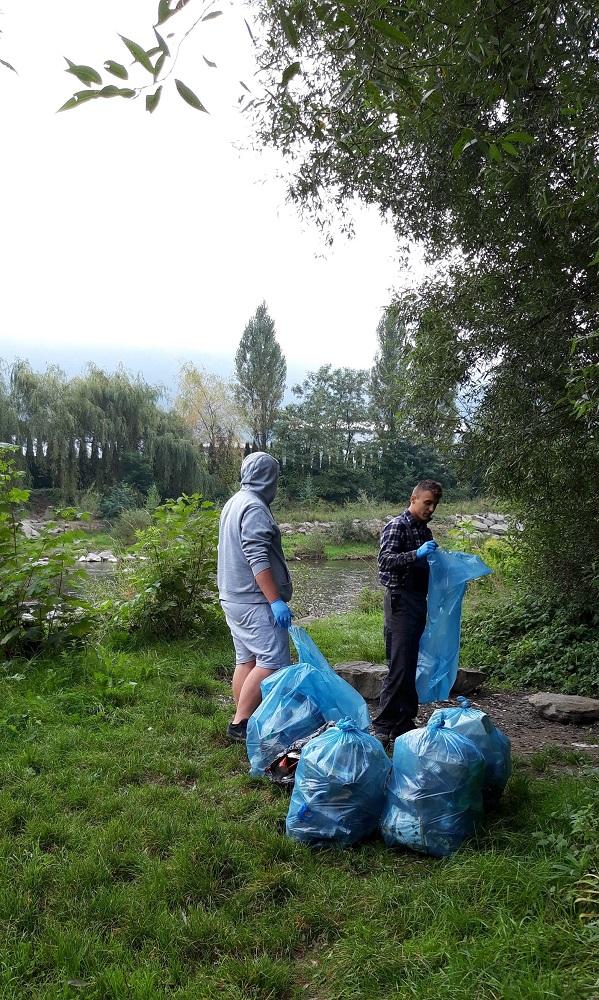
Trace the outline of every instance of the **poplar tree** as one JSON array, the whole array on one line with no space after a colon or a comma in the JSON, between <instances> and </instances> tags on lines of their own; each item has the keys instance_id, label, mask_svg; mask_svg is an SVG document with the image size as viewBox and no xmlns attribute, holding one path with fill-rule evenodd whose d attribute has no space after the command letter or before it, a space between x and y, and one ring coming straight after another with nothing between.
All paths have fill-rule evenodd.
<instances>
[{"instance_id":1,"label":"poplar tree","mask_svg":"<svg viewBox=\"0 0 599 1000\"><path fill-rule=\"evenodd\" d=\"M267 310L266 302L262 302L246 326L236 354L235 363L237 382L235 390L237 400L244 413L255 444L261 451L267 449L279 407L285 390L286 362L275 336L275 325Z\"/></svg>"}]
</instances>

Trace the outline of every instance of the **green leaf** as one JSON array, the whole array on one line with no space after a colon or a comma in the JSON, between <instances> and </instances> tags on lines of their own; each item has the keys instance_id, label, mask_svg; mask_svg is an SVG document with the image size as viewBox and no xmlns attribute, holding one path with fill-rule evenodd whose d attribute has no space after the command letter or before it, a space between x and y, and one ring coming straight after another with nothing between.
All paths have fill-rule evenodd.
<instances>
[{"instance_id":1,"label":"green leaf","mask_svg":"<svg viewBox=\"0 0 599 1000\"><path fill-rule=\"evenodd\" d=\"M218 10L217 11L213 11L209 13L202 18L202 21L207 21L218 17L222 15L222 11Z\"/></svg>"},{"instance_id":2,"label":"green leaf","mask_svg":"<svg viewBox=\"0 0 599 1000\"><path fill-rule=\"evenodd\" d=\"M104 98L120 97L129 99L135 97L136 93L135 89L125 88L120 88L114 85L108 85L99 92L98 96Z\"/></svg>"},{"instance_id":3,"label":"green leaf","mask_svg":"<svg viewBox=\"0 0 599 1000\"><path fill-rule=\"evenodd\" d=\"M113 60L108 60L103 64L106 71L119 78L124 80L128 80L128 72L125 66Z\"/></svg>"},{"instance_id":4,"label":"green leaf","mask_svg":"<svg viewBox=\"0 0 599 1000\"><path fill-rule=\"evenodd\" d=\"M490 159L497 161L501 161L502 159L501 151L497 145L491 142L488 147L487 153Z\"/></svg>"},{"instance_id":5,"label":"green leaf","mask_svg":"<svg viewBox=\"0 0 599 1000\"><path fill-rule=\"evenodd\" d=\"M504 139L501 142L501 146L505 152L506 152L510 155L515 156L519 156L518 151L516 147L510 142Z\"/></svg>"},{"instance_id":6,"label":"green leaf","mask_svg":"<svg viewBox=\"0 0 599 1000\"><path fill-rule=\"evenodd\" d=\"M291 80L301 71L301 67L299 62L295 62L286 67L283 73L281 81L281 86L286 87Z\"/></svg>"},{"instance_id":7,"label":"green leaf","mask_svg":"<svg viewBox=\"0 0 599 1000\"><path fill-rule=\"evenodd\" d=\"M135 60L153 75L154 71L154 67L145 49L137 43L129 39L124 36L120 35L121 39Z\"/></svg>"},{"instance_id":8,"label":"green leaf","mask_svg":"<svg viewBox=\"0 0 599 1000\"><path fill-rule=\"evenodd\" d=\"M157 106L160 100L162 90L162 86L159 86L155 92L146 96L146 109L149 113L153 113Z\"/></svg>"},{"instance_id":9,"label":"green leaf","mask_svg":"<svg viewBox=\"0 0 599 1000\"><path fill-rule=\"evenodd\" d=\"M520 131L518 132L514 132L507 135L503 138L506 140L513 143L515 142L527 144L532 143L536 140L529 134L525 132Z\"/></svg>"},{"instance_id":10,"label":"green leaf","mask_svg":"<svg viewBox=\"0 0 599 1000\"><path fill-rule=\"evenodd\" d=\"M451 158L455 160L459 159L464 150L476 142L476 138L472 129L464 129L452 149Z\"/></svg>"},{"instance_id":11,"label":"green leaf","mask_svg":"<svg viewBox=\"0 0 599 1000\"><path fill-rule=\"evenodd\" d=\"M194 108L203 112L208 113L207 110L199 99L190 88L189 88L180 80L176 79L175 84L178 92L184 101Z\"/></svg>"},{"instance_id":12,"label":"green leaf","mask_svg":"<svg viewBox=\"0 0 599 1000\"><path fill-rule=\"evenodd\" d=\"M169 0L160 0L158 11L158 23L159 25L163 23L171 17L174 12L170 9L170 5Z\"/></svg>"},{"instance_id":13,"label":"green leaf","mask_svg":"<svg viewBox=\"0 0 599 1000\"><path fill-rule=\"evenodd\" d=\"M299 41L299 35L294 23L288 15L284 12L280 10L279 18L283 31L288 42L293 48L297 48Z\"/></svg>"},{"instance_id":14,"label":"green leaf","mask_svg":"<svg viewBox=\"0 0 599 1000\"><path fill-rule=\"evenodd\" d=\"M162 52L157 61L154 70L154 80L157 80L161 72L163 67L166 60L166 56L164 52Z\"/></svg>"},{"instance_id":15,"label":"green leaf","mask_svg":"<svg viewBox=\"0 0 599 1000\"><path fill-rule=\"evenodd\" d=\"M394 41L398 42L404 47L410 48L412 45L412 40L405 32L394 25L382 20L372 20L371 24L377 31Z\"/></svg>"},{"instance_id":16,"label":"green leaf","mask_svg":"<svg viewBox=\"0 0 599 1000\"><path fill-rule=\"evenodd\" d=\"M218 67L216 63L208 59L208 58L204 56L202 57L205 63L211 68L214 68Z\"/></svg>"},{"instance_id":17,"label":"green leaf","mask_svg":"<svg viewBox=\"0 0 599 1000\"><path fill-rule=\"evenodd\" d=\"M20 627L16 627L11 629L8 633L4 634L0 640L0 645L3 646L7 644L12 639L19 635L20 631Z\"/></svg>"},{"instance_id":18,"label":"green leaf","mask_svg":"<svg viewBox=\"0 0 599 1000\"><path fill-rule=\"evenodd\" d=\"M101 84L102 80L101 76L93 67L85 65L75 65L72 61L65 57L65 61L68 63L68 68L65 72L72 74L81 82L87 86L94 84Z\"/></svg>"},{"instance_id":19,"label":"green leaf","mask_svg":"<svg viewBox=\"0 0 599 1000\"><path fill-rule=\"evenodd\" d=\"M168 46L165 40L156 29L154 26L154 31L159 47L167 58L170 56L170 51Z\"/></svg>"},{"instance_id":20,"label":"green leaf","mask_svg":"<svg viewBox=\"0 0 599 1000\"><path fill-rule=\"evenodd\" d=\"M596 255L591 259L590 264L591 265L599 265L599 250Z\"/></svg>"},{"instance_id":21,"label":"green leaf","mask_svg":"<svg viewBox=\"0 0 599 1000\"><path fill-rule=\"evenodd\" d=\"M77 107L81 104L92 99L98 98L100 94L100 91L96 90L79 91L61 107L59 108L59 112L65 111Z\"/></svg>"},{"instance_id":22,"label":"green leaf","mask_svg":"<svg viewBox=\"0 0 599 1000\"><path fill-rule=\"evenodd\" d=\"M9 503L12 504L18 504L27 502L29 498L30 490L20 489L17 487L12 487L8 492L6 496Z\"/></svg>"}]
</instances>

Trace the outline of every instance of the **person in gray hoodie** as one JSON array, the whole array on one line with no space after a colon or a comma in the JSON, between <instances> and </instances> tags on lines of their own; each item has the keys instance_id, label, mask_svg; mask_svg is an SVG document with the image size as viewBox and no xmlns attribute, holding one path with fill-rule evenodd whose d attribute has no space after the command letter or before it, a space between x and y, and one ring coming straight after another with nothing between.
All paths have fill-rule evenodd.
<instances>
[{"instance_id":1,"label":"person in gray hoodie","mask_svg":"<svg viewBox=\"0 0 599 1000\"><path fill-rule=\"evenodd\" d=\"M217 580L220 600L235 647L236 664L232 682L236 711L227 731L229 738L245 742L248 719L261 700L260 683L273 671L290 664L288 629L291 623L292 615L287 603L292 597L292 583L282 548L280 531L269 507L275 496L280 470L279 463L267 453L257 452L247 455L242 464L240 489L225 503L220 517Z\"/></svg>"}]
</instances>

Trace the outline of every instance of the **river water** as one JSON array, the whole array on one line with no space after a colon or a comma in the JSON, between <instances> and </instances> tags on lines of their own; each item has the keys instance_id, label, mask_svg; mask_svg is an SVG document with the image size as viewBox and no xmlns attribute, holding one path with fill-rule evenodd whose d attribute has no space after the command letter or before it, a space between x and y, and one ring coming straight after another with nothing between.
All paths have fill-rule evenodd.
<instances>
[{"instance_id":1,"label":"river water","mask_svg":"<svg viewBox=\"0 0 599 1000\"><path fill-rule=\"evenodd\" d=\"M319 617L334 613L343 613L354 609L361 591L365 588L374 588L378 586L376 560L333 560L311 562L291 561L289 565L292 577L294 592L291 604L296 617L314 616ZM91 578L108 582L114 575L114 564L103 563L82 564L89 573Z\"/></svg>"},{"instance_id":2,"label":"river water","mask_svg":"<svg viewBox=\"0 0 599 1000\"><path fill-rule=\"evenodd\" d=\"M366 561L334 560L311 562L291 562L290 567L294 590L292 605L296 617L313 616L321 617L325 615L350 611L354 609L359 595L364 588L373 588L378 587L376 560Z\"/></svg>"}]
</instances>

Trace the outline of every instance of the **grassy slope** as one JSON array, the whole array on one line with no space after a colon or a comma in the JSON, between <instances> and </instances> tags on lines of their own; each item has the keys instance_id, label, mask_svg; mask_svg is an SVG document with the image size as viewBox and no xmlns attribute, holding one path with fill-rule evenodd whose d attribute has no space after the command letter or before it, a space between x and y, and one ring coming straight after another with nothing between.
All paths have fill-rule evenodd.
<instances>
[{"instance_id":1,"label":"grassy slope","mask_svg":"<svg viewBox=\"0 0 599 1000\"><path fill-rule=\"evenodd\" d=\"M474 843L447 862L388 850L376 839L353 850L313 852L286 839L280 831L288 799L268 784L250 780L243 748L227 745L222 734L230 713L226 677L232 653L225 638L125 652L100 651L78 661L70 656L33 669L25 679L0 680L3 707L0 731L0 919L3 941L0 969L0 998L44 1000L82 996L96 1000L196 1000L217 994L225 1000L377 1000L385 996L479 1000L583 996L599 972L591 936L573 913L573 883L592 863L568 817L590 799L592 777L536 777L518 767L500 810ZM374 616L362 616L363 650L352 647L353 659L375 642ZM325 650L336 659L342 658L343 621L334 639L329 621ZM312 634L325 639L326 626L318 624Z\"/></svg>"}]
</instances>

